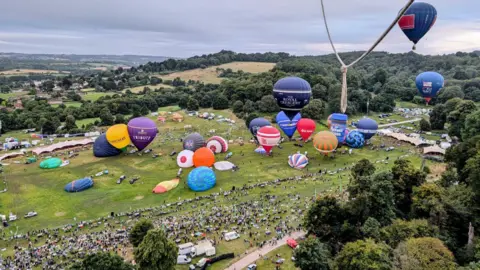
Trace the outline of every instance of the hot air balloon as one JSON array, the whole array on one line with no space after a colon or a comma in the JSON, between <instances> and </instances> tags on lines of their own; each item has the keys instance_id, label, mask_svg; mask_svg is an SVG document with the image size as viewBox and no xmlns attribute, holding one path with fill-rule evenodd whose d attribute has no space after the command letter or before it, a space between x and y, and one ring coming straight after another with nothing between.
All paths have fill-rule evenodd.
<instances>
[{"instance_id":1,"label":"hot air balloon","mask_svg":"<svg viewBox=\"0 0 480 270\"><path fill-rule=\"evenodd\" d=\"M87 177L85 178L79 179L67 184L64 188L65 191L70 192L79 192L88 189L94 185L94 183L91 177Z\"/></svg>"},{"instance_id":2,"label":"hot air balloon","mask_svg":"<svg viewBox=\"0 0 480 270\"><path fill-rule=\"evenodd\" d=\"M316 149L320 152L326 154L336 149L338 145L338 140L336 136L332 132L328 131L321 131L314 136L313 140L313 144L315 148Z\"/></svg>"},{"instance_id":3,"label":"hot air balloon","mask_svg":"<svg viewBox=\"0 0 480 270\"><path fill-rule=\"evenodd\" d=\"M182 150L177 156L177 165L182 168L188 168L193 166L193 158L194 152L190 150Z\"/></svg>"},{"instance_id":4,"label":"hot air balloon","mask_svg":"<svg viewBox=\"0 0 480 270\"><path fill-rule=\"evenodd\" d=\"M308 163L308 158L303 154L298 154L299 153L289 156L288 163L290 167L297 169L302 169L306 167Z\"/></svg>"},{"instance_id":5,"label":"hot air balloon","mask_svg":"<svg viewBox=\"0 0 480 270\"><path fill-rule=\"evenodd\" d=\"M420 41L435 23L437 16L437 12L435 8L431 5L427 3L421 2L415 2L409 7L397 23L407 37L414 43L413 49L415 49L415 45Z\"/></svg>"},{"instance_id":6,"label":"hot air balloon","mask_svg":"<svg viewBox=\"0 0 480 270\"><path fill-rule=\"evenodd\" d=\"M205 141L203 137L198 133L195 132L187 136L183 141L183 148L187 150L190 150L194 152L198 149L205 146Z\"/></svg>"},{"instance_id":7,"label":"hot air balloon","mask_svg":"<svg viewBox=\"0 0 480 270\"><path fill-rule=\"evenodd\" d=\"M360 148L364 146L364 142L365 140L363 134L361 133L357 130L354 130L350 132L347 137L346 140L347 145L352 148Z\"/></svg>"},{"instance_id":8,"label":"hot air balloon","mask_svg":"<svg viewBox=\"0 0 480 270\"><path fill-rule=\"evenodd\" d=\"M273 88L273 95L278 105L282 111L286 114L289 119L293 119L297 113L301 111L301 109L309 103L312 93L310 84L305 80L301 78L297 77L286 77L281 79L276 82Z\"/></svg>"},{"instance_id":9,"label":"hot air balloon","mask_svg":"<svg viewBox=\"0 0 480 270\"><path fill-rule=\"evenodd\" d=\"M156 185L152 191L153 193L158 194L164 193L173 189L177 187L179 183L179 179L177 178L167 181L160 182L160 183Z\"/></svg>"},{"instance_id":10,"label":"hot air balloon","mask_svg":"<svg viewBox=\"0 0 480 270\"><path fill-rule=\"evenodd\" d=\"M200 166L210 167L214 164L215 160L215 157L213 153L209 148L205 147L201 147L194 152L193 158L193 162L196 168L197 167L202 167Z\"/></svg>"},{"instance_id":11,"label":"hot air balloon","mask_svg":"<svg viewBox=\"0 0 480 270\"><path fill-rule=\"evenodd\" d=\"M263 118L254 118L249 124L249 129L251 133L254 137L254 138L258 143L257 134L258 130L262 127L267 126L271 126L271 124L267 119Z\"/></svg>"},{"instance_id":12,"label":"hot air balloon","mask_svg":"<svg viewBox=\"0 0 480 270\"><path fill-rule=\"evenodd\" d=\"M62 160L58 158L48 158L40 163L40 168L45 169L52 169L60 167L62 163Z\"/></svg>"},{"instance_id":13,"label":"hot air balloon","mask_svg":"<svg viewBox=\"0 0 480 270\"><path fill-rule=\"evenodd\" d=\"M215 169L220 171L224 171L233 169L235 165L232 163L228 161L218 161L220 162L215 162L214 165Z\"/></svg>"},{"instance_id":14,"label":"hot air balloon","mask_svg":"<svg viewBox=\"0 0 480 270\"><path fill-rule=\"evenodd\" d=\"M272 147L278 144L280 140L281 136L279 130L272 126L263 126L265 127L260 128L257 133L257 137L260 144L266 151L268 153L271 151Z\"/></svg>"},{"instance_id":15,"label":"hot air balloon","mask_svg":"<svg viewBox=\"0 0 480 270\"><path fill-rule=\"evenodd\" d=\"M378 129L378 125L376 121L372 119L368 118L364 118L360 120L359 120L356 126L359 132L362 133L366 141L373 137L376 133Z\"/></svg>"},{"instance_id":16,"label":"hot air balloon","mask_svg":"<svg viewBox=\"0 0 480 270\"><path fill-rule=\"evenodd\" d=\"M280 128L287 136L287 137L291 138L295 132L297 128L297 124L301 117L301 113L297 113L293 119L289 119L286 114L282 111L278 113L276 117L276 121Z\"/></svg>"},{"instance_id":17,"label":"hot air balloon","mask_svg":"<svg viewBox=\"0 0 480 270\"><path fill-rule=\"evenodd\" d=\"M214 187L216 183L216 176L212 169L211 169L207 167L198 167L191 171L188 176L187 183L190 189L196 192L199 192L208 190Z\"/></svg>"},{"instance_id":18,"label":"hot air balloon","mask_svg":"<svg viewBox=\"0 0 480 270\"><path fill-rule=\"evenodd\" d=\"M106 134L101 134L95 141L93 147L93 153L95 157L107 157L116 156L122 153L122 150L116 148L109 144L106 138Z\"/></svg>"},{"instance_id":19,"label":"hot air balloon","mask_svg":"<svg viewBox=\"0 0 480 270\"><path fill-rule=\"evenodd\" d=\"M128 133L128 129L127 125L123 124L119 124L112 126L107 130L106 134L106 138L109 143L113 146L118 149L121 149L126 147L129 145L131 141Z\"/></svg>"},{"instance_id":20,"label":"hot air balloon","mask_svg":"<svg viewBox=\"0 0 480 270\"><path fill-rule=\"evenodd\" d=\"M316 125L314 120L307 118L303 118L299 120L297 124L297 129L303 140L305 141L309 139L312 133L313 134L314 133Z\"/></svg>"},{"instance_id":21,"label":"hot air balloon","mask_svg":"<svg viewBox=\"0 0 480 270\"><path fill-rule=\"evenodd\" d=\"M424 72L418 75L415 82L417 88L419 92L424 98L428 104L432 98L436 96L439 91L444 87L444 80L443 76L436 72Z\"/></svg>"},{"instance_id":22,"label":"hot air balloon","mask_svg":"<svg viewBox=\"0 0 480 270\"><path fill-rule=\"evenodd\" d=\"M223 138L219 136L214 136L210 138L209 138L206 143L206 147L210 149L213 153L217 154L218 153L223 153L227 151L228 149L228 145L227 141Z\"/></svg>"},{"instance_id":23,"label":"hot air balloon","mask_svg":"<svg viewBox=\"0 0 480 270\"><path fill-rule=\"evenodd\" d=\"M260 146L258 147L254 150L256 154L257 153L263 155L267 155L267 153L265 149L262 147Z\"/></svg>"},{"instance_id":24,"label":"hot air balloon","mask_svg":"<svg viewBox=\"0 0 480 270\"><path fill-rule=\"evenodd\" d=\"M157 128L154 121L146 117L138 117L133 119L128 122L128 131L130 138L132 142L137 148L140 151L147 147L154 139L158 132Z\"/></svg>"},{"instance_id":25,"label":"hot air balloon","mask_svg":"<svg viewBox=\"0 0 480 270\"><path fill-rule=\"evenodd\" d=\"M331 132L334 133L337 138L338 142L342 143L344 141L345 137L345 130L347 127L348 116L344 114L336 113L332 113L328 118L328 126Z\"/></svg>"}]
</instances>

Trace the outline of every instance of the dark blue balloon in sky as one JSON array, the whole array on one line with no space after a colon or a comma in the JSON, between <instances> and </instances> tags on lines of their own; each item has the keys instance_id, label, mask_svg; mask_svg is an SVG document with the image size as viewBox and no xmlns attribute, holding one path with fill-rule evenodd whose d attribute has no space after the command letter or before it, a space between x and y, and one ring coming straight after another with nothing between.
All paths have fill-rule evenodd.
<instances>
[{"instance_id":1,"label":"dark blue balloon in sky","mask_svg":"<svg viewBox=\"0 0 480 270\"><path fill-rule=\"evenodd\" d=\"M368 140L376 134L378 129L378 125L376 121L372 119L368 118L364 118L360 120L359 120L356 126L359 132L364 135L365 140Z\"/></svg>"},{"instance_id":2,"label":"dark blue balloon in sky","mask_svg":"<svg viewBox=\"0 0 480 270\"><path fill-rule=\"evenodd\" d=\"M293 119L290 120L283 111L282 111L278 113L276 117L276 121L282 131L290 138L292 137L296 130L298 121L301 119L301 114L299 113L296 114Z\"/></svg>"},{"instance_id":3,"label":"dark blue balloon in sky","mask_svg":"<svg viewBox=\"0 0 480 270\"><path fill-rule=\"evenodd\" d=\"M122 150L116 148L111 145L106 138L106 134L101 134L95 141L93 147L93 153L95 157L109 157L118 155L122 153Z\"/></svg>"},{"instance_id":4,"label":"dark blue balloon in sky","mask_svg":"<svg viewBox=\"0 0 480 270\"><path fill-rule=\"evenodd\" d=\"M428 71L430 72L425 72L418 75L415 82L419 93L423 96L427 103L431 100L431 98L435 97L440 90L444 87L444 77L436 72Z\"/></svg>"},{"instance_id":5,"label":"dark blue balloon in sky","mask_svg":"<svg viewBox=\"0 0 480 270\"><path fill-rule=\"evenodd\" d=\"M286 114L289 119L293 119L297 113L301 111L301 109L309 103L312 93L311 87L309 83L305 80L301 78L297 77L286 77L279 80L275 83L273 91L273 95L278 105L282 111Z\"/></svg>"},{"instance_id":6,"label":"dark blue balloon in sky","mask_svg":"<svg viewBox=\"0 0 480 270\"><path fill-rule=\"evenodd\" d=\"M264 118L259 117L252 120L249 124L249 129L256 141L256 136L257 132L261 127L266 126L271 126L271 123L267 120Z\"/></svg>"},{"instance_id":7,"label":"dark blue balloon in sky","mask_svg":"<svg viewBox=\"0 0 480 270\"><path fill-rule=\"evenodd\" d=\"M425 35L435 23L437 16L437 12L435 8L431 5L427 3L421 2L414 2L410 7L404 14L399 21L398 24L407 37L415 44L417 44L421 38L425 36Z\"/></svg>"}]
</instances>

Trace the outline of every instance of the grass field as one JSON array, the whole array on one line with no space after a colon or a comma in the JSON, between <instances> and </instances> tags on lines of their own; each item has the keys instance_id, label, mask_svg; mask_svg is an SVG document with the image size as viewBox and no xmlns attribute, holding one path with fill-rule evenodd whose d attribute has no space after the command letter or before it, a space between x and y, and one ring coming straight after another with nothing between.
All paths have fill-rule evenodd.
<instances>
[{"instance_id":1,"label":"grass field","mask_svg":"<svg viewBox=\"0 0 480 270\"><path fill-rule=\"evenodd\" d=\"M66 73L70 73L65 71L63 72L62 72L55 70L51 70L31 69L14 69L12 70L0 71L0 76L3 75L9 76L14 75L19 75L38 74L53 74Z\"/></svg>"},{"instance_id":2,"label":"grass field","mask_svg":"<svg viewBox=\"0 0 480 270\"><path fill-rule=\"evenodd\" d=\"M220 83L223 79L218 77L218 72L217 74L216 68L231 69L234 71L243 70L244 72L257 73L264 72L272 69L275 65L274 63L252 62L233 62L231 63L210 67L203 69L197 69L180 72L170 73L172 74L157 76L163 79L168 79L172 80L179 77L183 80L188 81L188 80L201 81L207 83Z\"/></svg>"},{"instance_id":3,"label":"grass field","mask_svg":"<svg viewBox=\"0 0 480 270\"><path fill-rule=\"evenodd\" d=\"M120 94L121 93L109 92L86 92L83 96L82 94L82 99L88 101L95 101L99 99L101 97L108 95Z\"/></svg>"},{"instance_id":4,"label":"grass field","mask_svg":"<svg viewBox=\"0 0 480 270\"><path fill-rule=\"evenodd\" d=\"M4 99L5 100L6 100L11 97L20 97L28 94L28 92L22 91L15 91L17 92L4 93L0 93L0 98Z\"/></svg>"},{"instance_id":5,"label":"grass field","mask_svg":"<svg viewBox=\"0 0 480 270\"><path fill-rule=\"evenodd\" d=\"M100 118L88 118L86 119L78 120L77 119L76 124L78 127L82 127L82 125L86 125L85 126L88 124L93 123L97 120L100 120Z\"/></svg>"},{"instance_id":6,"label":"grass field","mask_svg":"<svg viewBox=\"0 0 480 270\"><path fill-rule=\"evenodd\" d=\"M142 91L145 87L149 87L152 90L163 87L164 88L170 88L170 89L174 88L173 86L165 84L158 84L156 85L149 85L141 86L130 88L128 88L122 91L123 93L128 89L133 93L138 93Z\"/></svg>"},{"instance_id":7,"label":"grass field","mask_svg":"<svg viewBox=\"0 0 480 270\"><path fill-rule=\"evenodd\" d=\"M296 270L298 269L294 266L294 262L291 259L293 255L293 251L289 246L285 245L265 255L270 259L259 258L256 262L257 266L258 269L273 270L275 269L276 264L272 262L272 258L276 260L276 255L278 254L280 259L281 258L285 259L284 263L282 263L280 269L283 270Z\"/></svg>"},{"instance_id":8,"label":"grass field","mask_svg":"<svg viewBox=\"0 0 480 270\"><path fill-rule=\"evenodd\" d=\"M242 122L236 127L214 121L209 121L194 117L185 116L185 121L181 123L166 122L158 125L161 135L150 145L155 152L163 155L155 160L149 155L124 155L102 159L93 157L91 150L81 152L79 157L73 158L68 166L51 170L41 170L37 164L12 164L6 167L7 180L10 187L8 192L0 195L0 213L7 213L11 211L20 215L33 210L38 212L40 216L29 220L22 219L15 223L21 230L62 225L71 221L74 217L86 220L106 215L111 211L124 211L137 208L157 205L165 201L173 201L179 197L186 198L195 197L194 193L185 188L185 184L181 183L176 189L165 194L157 195L151 193L152 188L160 182L174 178L178 170L176 159L168 156L171 151L180 151L182 147L179 139L188 133L183 130L183 125L191 125L208 139L208 130L215 129L217 134L228 139L234 139L240 137L249 138L250 134ZM323 169L332 170L345 164L350 164L363 158L374 160L382 159L388 156L395 158L415 149L406 145L393 152L373 151L366 148L354 151L353 156L339 155L333 160L319 155L310 143L302 148L295 147L292 142L282 143L283 149L275 148L273 157L265 157L254 153L255 145L248 143L243 146L236 144L230 145L229 150L234 154L230 161L239 166L240 170L236 172L217 172L217 185L210 192L229 189L232 184L231 179L235 179L235 185L240 186L247 183L303 174L304 172L291 169L286 163L288 155L298 151L307 152L312 156L308 171ZM73 180L94 174L105 169L110 171L109 175L95 178L95 186L90 190L76 194L70 194L63 191L63 186ZM122 173L130 177L137 175L141 177L140 181L132 186L126 182L118 185L114 182ZM373 144L389 143L389 139L374 137ZM30 134L9 133L20 138L28 138ZM234 118L227 110L215 113ZM419 164L419 156L411 155L413 160ZM184 178L191 169L186 169L183 174ZM219 155L216 159L223 160L223 155ZM380 164L386 168L392 164ZM160 108L167 111L172 108Z\"/></svg>"},{"instance_id":9,"label":"grass field","mask_svg":"<svg viewBox=\"0 0 480 270\"><path fill-rule=\"evenodd\" d=\"M63 104L67 107L77 107L75 108L81 107L82 103L80 102L71 101L69 102L64 102ZM60 106L58 105L60 104L53 104L51 106L55 108Z\"/></svg>"}]
</instances>

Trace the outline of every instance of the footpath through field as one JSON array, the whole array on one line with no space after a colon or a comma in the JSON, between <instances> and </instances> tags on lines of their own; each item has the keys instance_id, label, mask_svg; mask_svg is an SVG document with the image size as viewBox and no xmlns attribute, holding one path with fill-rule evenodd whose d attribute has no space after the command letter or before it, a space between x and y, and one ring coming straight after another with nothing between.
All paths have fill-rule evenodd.
<instances>
[{"instance_id":1,"label":"footpath through field","mask_svg":"<svg viewBox=\"0 0 480 270\"><path fill-rule=\"evenodd\" d=\"M287 239L291 238L296 239L297 239L305 235L305 232L301 231L300 232L296 231L287 236L283 237L282 239L278 240L276 245L266 245L262 248L260 248L250 253L246 256L242 258L224 270L240 270L245 268L249 265L253 263L257 260L262 258L268 253L286 244Z\"/></svg>"},{"instance_id":2,"label":"footpath through field","mask_svg":"<svg viewBox=\"0 0 480 270\"><path fill-rule=\"evenodd\" d=\"M405 121L404 121L392 123L380 125L377 127L382 128L392 126L403 124L411 123L413 122L417 122L421 120L421 118L416 118L411 120Z\"/></svg>"}]
</instances>

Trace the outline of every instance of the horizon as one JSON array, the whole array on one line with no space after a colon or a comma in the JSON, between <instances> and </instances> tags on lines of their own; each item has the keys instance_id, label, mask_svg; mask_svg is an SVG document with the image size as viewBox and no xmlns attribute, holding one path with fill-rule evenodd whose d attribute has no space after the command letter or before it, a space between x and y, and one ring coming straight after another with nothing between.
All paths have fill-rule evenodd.
<instances>
[{"instance_id":1,"label":"horizon","mask_svg":"<svg viewBox=\"0 0 480 270\"><path fill-rule=\"evenodd\" d=\"M140 0L134 3L106 0L99 3L92 0L66 2L58 0L51 0L47 4L36 1L6 2L0 11L0 51L33 54L119 55L168 56L182 58L226 50L249 53L262 52L286 52L293 55L321 55L333 53L326 34L319 0L306 0L301 3L293 3L289 1L258 0L247 0L242 5L215 0L209 0L198 3L182 0L169 3L159 3L153 0ZM378 1L341 0L336 2L325 1L326 14L334 42L339 52L367 50L391 22L405 4L406 0ZM465 51L480 50L480 22L475 11L480 7L480 2L472 0L457 0L455 6L446 0L437 0L432 3L438 11L438 21L418 45L416 53L430 55L439 55ZM410 52L412 45L396 25L375 51L386 51L390 53Z\"/></svg>"}]
</instances>

